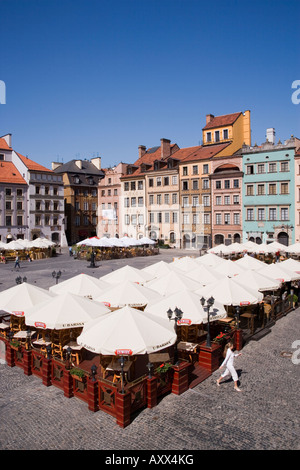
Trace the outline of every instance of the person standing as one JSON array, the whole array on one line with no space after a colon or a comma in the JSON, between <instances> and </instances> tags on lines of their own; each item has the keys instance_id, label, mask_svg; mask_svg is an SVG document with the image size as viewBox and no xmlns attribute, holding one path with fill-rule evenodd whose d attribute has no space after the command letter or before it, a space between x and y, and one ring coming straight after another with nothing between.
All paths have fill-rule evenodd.
<instances>
[{"instance_id":1,"label":"person standing","mask_svg":"<svg viewBox=\"0 0 300 470\"><path fill-rule=\"evenodd\" d=\"M16 267L20 268L19 258L18 254L15 259L15 264L14 268L18 268Z\"/></svg>"},{"instance_id":2,"label":"person standing","mask_svg":"<svg viewBox=\"0 0 300 470\"><path fill-rule=\"evenodd\" d=\"M234 360L234 358L241 355L241 353L235 353L233 352L233 348L234 346L232 342L230 342L226 344L224 351L225 358L219 369L221 369L225 366L227 366L225 370L217 381L217 385L220 386L220 383L222 379L228 375L231 375L234 382L234 388L235 390L240 392L241 391L239 387L238 386L238 376L233 364Z\"/></svg>"}]
</instances>

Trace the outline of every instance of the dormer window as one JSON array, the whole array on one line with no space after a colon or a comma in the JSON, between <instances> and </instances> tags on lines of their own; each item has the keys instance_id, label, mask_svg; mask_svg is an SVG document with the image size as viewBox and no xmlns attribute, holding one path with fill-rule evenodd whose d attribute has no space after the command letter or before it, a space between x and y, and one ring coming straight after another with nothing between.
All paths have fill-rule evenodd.
<instances>
[{"instance_id":1,"label":"dormer window","mask_svg":"<svg viewBox=\"0 0 300 470\"><path fill-rule=\"evenodd\" d=\"M227 140L228 138L228 129L224 129L223 132L223 140Z\"/></svg>"},{"instance_id":2,"label":"dormer window","mask_svg":"<svg viewBox=\"0 0 300 470\"><path fill-rule=\"evenodd\" d=\"M207 142L211 142L212 138L211 132L207 132L206 134L206 138Z\"/></svg>"},{"instance_id":3,"label":"dormer window","mask_svg":"<svg viewBox=\"0 0 300 470\"><path fill-rule=\"evenodd\" d=\"M220 140L220 131L215 131L215 142L219 142Z\"/></svg>"}]
</instances>

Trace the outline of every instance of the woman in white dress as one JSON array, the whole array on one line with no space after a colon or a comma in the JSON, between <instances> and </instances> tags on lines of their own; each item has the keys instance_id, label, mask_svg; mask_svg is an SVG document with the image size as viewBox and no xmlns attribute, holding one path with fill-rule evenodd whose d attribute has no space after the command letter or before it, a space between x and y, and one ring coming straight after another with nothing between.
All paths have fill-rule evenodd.
<instances>
[{"instance_id":1,"label":"woman in white dress","mask_svg":"<svg viewBox=\"0 0 300 470\"><path fill-rule=\"evenodd\" d=\"M217 385L219 386L222 379L228 375L231 375L234 382L234 389L237 391L241 391L239 387L238 386L238 376L233 364L234 360L234 358L241 355L241 353L235 353L233 352L233 348L234 346L232 342L230 342L226 344L224 351L225 358L219 369L221 369L225 366L227 366L225 370L217 381Z\"/></svg>"}]
</instances>

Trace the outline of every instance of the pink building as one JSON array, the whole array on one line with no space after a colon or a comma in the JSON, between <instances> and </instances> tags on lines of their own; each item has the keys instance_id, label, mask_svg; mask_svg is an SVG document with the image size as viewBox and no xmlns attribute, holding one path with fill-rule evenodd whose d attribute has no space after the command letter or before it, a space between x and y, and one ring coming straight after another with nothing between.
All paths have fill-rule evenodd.
<instances>
[{"instance_id":1,"label":"pink building","mask_svg":"<svg viewBox=\"0 0 300 470\"><path fill-rule=\"evenodd\" d=\"M212 213L212 247L222 243L227 244L242 241L242 186L243 182L242 161L242 157L233 155L226 157L216 157L212 159L212 168L210 177L211 183Z\"/></svg>"},{"instance_id":2,"label":"pink building","mask_svg":"<svg viewBox=\"0 0 300 470\"><path fill-rule=\"evenodd\" d=\"M104 178L99 182L98 189L98 217L97 236L100 238L104 236L109 237L119 237L123 236L122 221L120 217L121 187L120 178L126 174L127 164L121 162L117 166L103 170L105 174Z\"/></svg>"}]
</instances>

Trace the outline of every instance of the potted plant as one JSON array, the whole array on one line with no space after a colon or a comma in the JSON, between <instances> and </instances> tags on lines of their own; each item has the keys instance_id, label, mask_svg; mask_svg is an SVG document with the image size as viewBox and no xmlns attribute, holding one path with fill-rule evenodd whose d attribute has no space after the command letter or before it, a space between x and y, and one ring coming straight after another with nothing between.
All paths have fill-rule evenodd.
<instances>
[{"instance_id":1,"label":"potted plant","mask_svg":"<svg viewBox=\"0 0 300 470\"><path fill-rule=\"evenodd\" d=\"M167 372L172 368L172 364L169 362L165 362L167 363L162 363L156 370L156 371L158 374L162 374Z\"/></svg>"},{"instance_id":2,"label":"potted plant","mask_svg":"<svg viewBox=\"0 0 300 470\"><path fill-rule=\"evenodd\" d=\"M76 368L72 368L70 371L70 374L77 380L82 382L85 378L86 376L85 372L81 369Z\"/></svg>"},{"instance_id":3,"label":"potted plant","mask_svg":"<svg viewBox=\"0 0 300 470\"><path fill-rule=\"evenodd\" d=\"M11 343L10 344L11 348L17 351L19 350L21 345L19 341L13 340L9 342Z\"/></svg>"}]
</instances>

